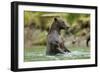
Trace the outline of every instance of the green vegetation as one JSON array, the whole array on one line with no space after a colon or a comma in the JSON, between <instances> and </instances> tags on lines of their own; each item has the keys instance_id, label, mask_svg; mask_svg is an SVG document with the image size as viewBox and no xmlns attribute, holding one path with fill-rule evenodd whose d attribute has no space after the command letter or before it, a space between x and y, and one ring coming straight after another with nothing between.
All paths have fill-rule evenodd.
<instances>
[{"instance_id":1,"label":"green vegetation","mask_svg":"<svg viewBox=\"0 0 100 73\"><path fill-rule=\"evenodd\" d=\"M73 33L73 35L79 36L83 34L87 35L88 33L89 35L89 31L86 30L89 30L90 26L89 28L90 22L89 23L90 19L90 15L88 14L71 13L65 13L49 12L39 12L25 11L24 14L24 18L25 26L24 24L26 32L25 33L25 40L27 39L28 41L31 37L32 38L31 41L32 44L35 45L33 44L37 45L35 44L41 45L45 45L46 43L46 37L49 30L53 22L53 20L55 17L59 17L63 19L66 23L66 24L70 25L70 33ZM68 30L67 30L64 32L62 33L67 33L64 35L68 35ZM29 39L27 38L28 36L29 38ZM38 39L40 40L35 40ZM25 42L27 42L26 40ZM35 33L32 33L33 32Z\"/></svg>"}]
</instances>

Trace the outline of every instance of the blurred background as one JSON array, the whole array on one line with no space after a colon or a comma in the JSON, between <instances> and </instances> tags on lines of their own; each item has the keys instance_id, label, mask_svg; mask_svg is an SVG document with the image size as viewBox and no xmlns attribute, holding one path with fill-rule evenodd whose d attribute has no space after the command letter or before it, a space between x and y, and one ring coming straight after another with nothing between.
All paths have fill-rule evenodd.
<instances>
[{"instance_id":1,"label":"blurred background","mask_svg":"<svg viewBox=\"0 0 100 73\"><path fill-rule=\"evenodd\" d=\"M24 11L24 45L25 53L24 57L25 59L23 60L28 61L35 61L39 60L37 61L44 60L56 60L57 57L61 60L66 59L64 56L64 58L60 57L56 56L56 58L42 58L44 57L43 54L45 54L46 46L46 40L48 32L52 24L55 17L57 18L61 18L66 24L70 26L70 29L68 30L63 30L61 31L61 35L64 39L66 48L67 47L71 49L68 50L75 51L79 50L78 51L78 52L75 52L74 55L73 56L75 57L69 57L68 55L67 59L74 59L89 58L90 56L89 57L90 52L89 43L87 46L87 40L90 39L90 14L78 13L69 13L47 12L38 12L28 11ZM77 54L79 53L83 56L78 55L76 56L75 56L75 53ZM84 55L80 52L83 52L84 50L85 54Z\"/></svg>"}]
</instances>

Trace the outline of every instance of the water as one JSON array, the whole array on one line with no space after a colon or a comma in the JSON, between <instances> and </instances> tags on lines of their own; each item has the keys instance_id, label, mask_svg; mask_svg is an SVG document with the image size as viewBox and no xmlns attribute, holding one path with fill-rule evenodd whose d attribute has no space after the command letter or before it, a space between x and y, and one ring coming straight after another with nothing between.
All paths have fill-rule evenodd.
<instances>
[{"instance_id":1,"label":"water","mask_svg":"<svg viewBox=\"0 0 100 73\"><path fill-rule=\"evenodd\" d=\"M24 56L24 60L25 62L38 61L45 61L58 60L67 60L80 59L89 59L90 57L90 52L89 48L73 48L69 49L71 50L71 53L62 54L58 54L54 56L47 56L45 53L46 49L45 46L39 46L41 47L36 47L28 49L25 49Z\"/></svg>"}]
</instances>

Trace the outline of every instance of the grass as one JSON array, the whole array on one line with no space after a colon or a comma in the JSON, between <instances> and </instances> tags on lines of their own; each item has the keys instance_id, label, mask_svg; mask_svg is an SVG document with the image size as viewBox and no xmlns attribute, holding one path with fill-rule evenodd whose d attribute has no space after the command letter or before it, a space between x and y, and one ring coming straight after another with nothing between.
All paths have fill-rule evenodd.
<instances>
[{"instance_id":1,"label":"grass","mask_svg":"<svg viewBox=\"0 0 100 73\"><path fill-rule=\"evenodd\" d=\"M24 61L26 62L39 61L46 61L59 60L69 60L82 59L89 59L90 57L90 49L87 47L72 47L68 48L72 51L71 52L70 54L63 54L65 55L60 54L53 56L48 56L45 54L46 50L46 46L35 46L32 48L25 48L24 53Z\"/></svg>"}]
</instances>

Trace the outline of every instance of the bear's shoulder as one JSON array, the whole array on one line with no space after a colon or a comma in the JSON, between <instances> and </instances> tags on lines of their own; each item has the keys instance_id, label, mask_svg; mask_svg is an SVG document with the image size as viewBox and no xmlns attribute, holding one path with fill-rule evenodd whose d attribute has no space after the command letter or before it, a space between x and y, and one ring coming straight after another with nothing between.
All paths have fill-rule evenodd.
<instances>
[{"instance_id":1,"label":"bear's shoulder","mask_svg":"<svg viewBox=\"0 0 100 73\"><path fill-rule=\"evenodd\" d=\"M59 34L55 31L54 31L48 35L49 42L50 41L58 41L59 39Z\"/></svg>"}]
</instances>

